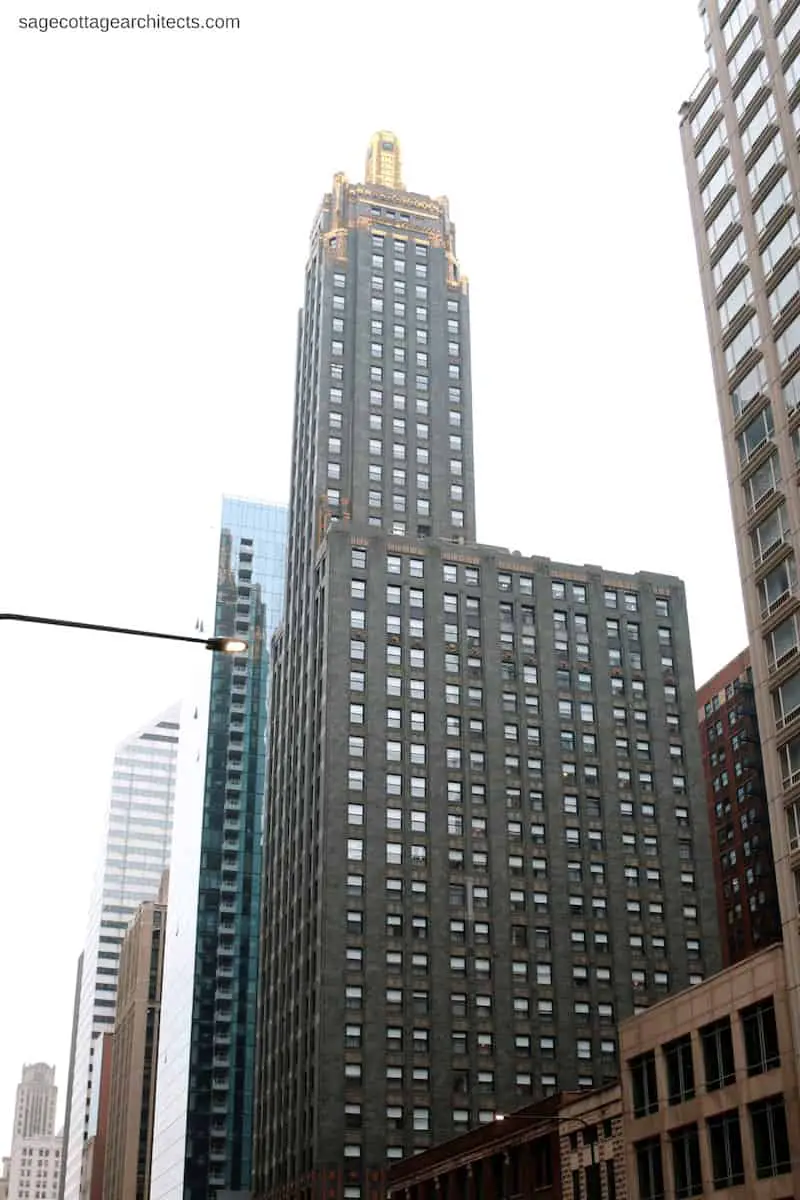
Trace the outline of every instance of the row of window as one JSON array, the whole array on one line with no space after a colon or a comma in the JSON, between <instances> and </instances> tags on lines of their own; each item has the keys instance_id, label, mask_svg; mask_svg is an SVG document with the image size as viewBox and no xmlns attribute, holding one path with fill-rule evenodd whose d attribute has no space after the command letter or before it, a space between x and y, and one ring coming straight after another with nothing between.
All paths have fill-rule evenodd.
<instances>
[{"instance_id":1,"label":"row of window","mask_svg":"<svg viewBox=\"0 0 800 1200\"><path fill-rule=\"evenodd\" d=\"M425 680L388 675L385 681L386 696L402 696L406 690L411 699L425 700L426 695ZM538 685L538 670L533 664L524 664L519 672L515 662L503 660L500 664L501 679L507 683L520 679L525 685ZM456 652L447 652L444 656L445 675L453 676L462 674L462 658ZM366 670L351 670L349 678L349 691L363 693L366 689ZM390 642L386 647L386 661L388 665L403 666L402 646ZM478 706L483 704L483 688L477 684L466 689L467 703ZM409 651L409 665L422 670L425 662L425 650L411 647ZM465 663L467 669L473 676L482 673L482 659L473 653L467 656ZM626 694L626 681L620 677L611 677L610 684L612 695L619 697ZM459 685L446 685L446 704L459 704L461 689ZM633 679L630 683L630 691L634 698L642 699L646 696L645 681ZM359 640L357 645L351 642L351 657L363 662L366 656L365 642ZM677 687L673 684L665 684L663 690L666 703L673 704L677 703ZM539 713L539 697L526 697L526 707L529 712ZM624 709L614 706L615 721L627 720L626 716L617 717L617 712L624 713ZM594 719L582 718L590 722Z\"/></svg>"},{"instance_id":2,"label":"row of window","mask_svg":"<svg viewBox=\"0 0 800 1200\"><path fill-rule=\"evenodd\" d=\"M391 841L383 843L381 857L388 866L402 866L406 863L417 869L425 869L428 863L428 845L422 842L409 843ZM546 857L536 856L527 859L522 855L510 854L507 861L509 876L519 878L528 875L541 882L549 878L549 865ZM488 853L482 849L469 851L451 847L448 851L448 868L452 873L470 869L478 873L488 871ZM663 886L661 868L629 862L623 866L623 878L628 889L644 886L650 889ZM348 837L346 841L347 860L351 864L367 861L367 846L364 838ZM590 829L587 833L587 845L594 853L602 849L603 836L601 831ZM696 886L695 872L687 866L679 875L681 888L691 890ZM581 830L569 830L570 837L565 837L565 844L572 849L580 849ZM511 908L517 910L525 906L525 893L514 890L511 894ZM687 840L679 848L679 857L682 862L691 863L692 845ZM636 837L632 834L622 834L623 840L632 859L636 851ZM652 848L644 847L645 856L657 850L656 839L644 837L643 842L653 842ZM472 887L472 904L479 905L479 898ZM378 845L370 845L370 854L376 853ZM416 813L418 826L424 814ZM423 832L419 827L411 830L411 834ZM534 892L534 903L538 896Z\"/></svg>"},{"instance_id":3,"label":"row of window","mask_svg":"<svg viewBox=\"0 0 800 1200\"><path fill-rule=\"evenodd\" d=\"M471 1001L466 993L451 993L451 1012L454 1017L491 1017L493 997L488 994L472 996ZM660 994L670 990L670 973L663 969L656 969L649 972L644 968L633 968L629 977L634 994L645 992L651 987ZM572 967L572 983L578 987L588 987L591 980L603 988L611 988L613 979L611 966L576 963ZM515 1019L529 1021L535 1011L539 1017L548 1015L542 1006L553 1002L540 998L534 1007L531 996L523 991L512 996L512 1012ZM363 984L346 984L344 991L345 1008L351 1011L364 1009L365 989ZM493 1054L494 1035L490 1032L475 1032L479 1053ZM466 981L468 973L465 960L454 954L451 958L451 973L454 978ZM537 986L552 986L546 980L548 964L537 964L537 974L541 967L542 981L537 980ZM491 979L491 967L485 971L475 970L474 976L477 983ZM704 976L700 970L689 974L690 987L702 983ZM413 972L420 976L427 974L427 956L414 955L426 959L424 969L415 963ZM401 965L391 967L386 968L400 974ZM527 986L528 980L518 979L520 986ZM635 1007L635 1011L641 1011L640 1007Z\"/></svg>"},{"instance_id":4,"label":"row of window","mask_svg":"<svg viewBox=\"0 0 800 1200\"><path fill-rule=\"evenodd\" d=\"M669 1138L677 1197L686 1198L705 1195L707 1181L717 1190L742 1186L746 1180L741 1121L738 1108L708 1118L705 1125L712 1174L710 1182L703 1178L698 1124L694 1122L670 1132ZM758 1180L773 1178L791 1172L792 1164L784 1099L780 1093L747 1106L756 1174ZM638 1142L635 1147L640 1200L662 1200L665 1194L661 1139L657 1137Z\"/></svg>"},{"instance_id":5,"label":"row of window","mask_svg":"<svg viewBox=\"0 0 800 1200\"><path fill-rule=\"evenodd\" d=\"M484 717L463 718L459 715L446 714L445 730L447 737L469 737L483 740L486 731ZM390 739L384 746L386 760L399 762L407 759L413 765L426 765L426 745L420 742L403 743ZM638 737L632 742L628 736L616 736L615 743L616 757L625 759L634 757L648 760L652 758L651 741ZM503 727L504 741L512 743L524 742L539 748L542 744L542 728L538 725L521 726L506 722ZM579 743L584 754L597 755L597 735L582 731L578 744L575 731L561 728L560 735L561 749L575 751ZM427 727L426 714L423 710L411 710L406 718L411 736L425 737ZM402 732L404 725L403 709L393 707L385 709L386 730ZM348 753L351 758L365 758L367 741L364 736L351 734L348 740ZM639 770L637 777L640 790L651 793L654 789L652 772ZM462 755L467 762L466 751L447 750L447 766L460 770ZM684 760L683 746L679 743L670 743L669 756L677 765ZM573 701L559 701L558 713L561 718L573 720ZM351 705L351 723L363 724L363 705ZM617 783L630 785L632 777L630 770L619 769ZM474 769L483 769L481 758L471 758L472 754L483 755L484 751L471 751L469 761ZM722 787L728 784L727 771L717 777ZM742 775L741 762L737 759L733 769L737 776ZM715 791L720 790L715 781Z\"/></svg>"},{"instance_id":6,"label":"row of window","mask_svg":"<svg viewBox=\"0 0 800 1200\"><path fill-rule=\"evenodd\" d=\"M400 615L388 614L383 627L390 640L385 647L385 660L388 664L402 665L404 656L401 641L405 634L413 641L422 641L426 635L423 618L410 618L404 627ZM607 652L609 666L612 672L620 672L625 664L632 671L643 671L643 660L640 651L628 650L624 660L621 648L610 647ZM528 656L536 655L536 637L534 631L518 637L514 633L500 632L499 645L504 652L514 651L518 646ZM632 695L641 699L647 694L644 680L632 679L628 685L622 676L615 673L609 678L609 687L613 696L625 696L629 685ZM368 631L366 609L353 609L350 614L350 629L361 635ZM411 646L405 653L410 669L423 669L425 662L425 649L420 646ZM367 648L365 640L358 638L351 642L350 657L355 662L366 662ZM455 646L461 639L456 623L445 623L443 631L446 644ZM467 626L464 633L473 651L480 651L480 627ZM660 653L659 664L661 671L668 676L675 672L674 657L670 654ZM589 643L579 643L574 647L576 659L585 665L591 662ZM560 690L571 690L569 668L557 668L556 679ZM569 655L570 647L568 642L556 635L553 646L562 660ZM592 690L592 679L590 671L578 671L579 690ZM504 661L500 669L506 678L513 677L516 667L513 660ZM526 682L535 682L536 668L529 664L530 670L522 675ZM446 656L446 670L452 674L451 662L458 658L449 650ZM472 670L480 670L479 661L474 653L467 661Z\"/></svg>"},{"instance_id":7,"label":"row of window","mask_svg":"<svg viewBox=\"0 0 800 1200\"><path fill-rule=\"evenodd\" d=\"M743 1067L749 1078L780 1067L780 1050L774 1000L769 998L738 1011L738 1015L743 1037L744 1059ZM701 1027L697 1032L705 1074L704 1084L706 1092L716 1091L736 1083L737 1073L731 1018L727 1016ZM695 1068L694 1038L688 1034L664 1044L660 1049L665 1071L666 1098L671 1106L692 1100L698 1092ZM631 1079L634 1117L642 1117L659 1111L659 1075L656 1050L651 1050L630 1060L628 1064Z\"/></svg>"},{"instance_id":8,"label":"row of window","mask_svg":"<svg viewBox=\"0 0 800 1200\"><path fill-rule=\"evenodd\" d=\"M532 596L534 592L534 578L518 572L497 571L496 576L498 590L505 592L516 590L522 595ZM457 584L459 580L468 586L480 586L480 568L476 566L461 566L444 562L442 566L442 579L447 584ZM389 553L386 557L386 570L388 574L401 574L405 568L412 577L420 578L424 577L425 559ZM636 613L640 611L638 593L627 591L620 593L617 589L604 588L604 606L611 609L620 608L627 612ZM580 583L568 583L558 580L551 580L552 598L558 600L572 599L576 603L587 603L587 585ZM359 547L353 547L351 555L353 569L367 570L367 550ZM655 614L666 619L670 616L669 600L665 597L655 597Z\"/></svg>"},{"instance_id":9,"label":"row of window","mask_svg":"<svg viewBox=\"0 0 800 1200\"><path fill-rule=\"evenodd\" d=\"M490 906L489 886L472 880L469 885L450 880L449 886L449 906L455 908L469 906L476 910L487 910ZM385 877L384 890L387 898L393 902L401 902L408 887L408 893L415 902L427 903L427 882L418 876L406 882L400 877ZM601 861L590 862L587 870L581 861L567 861L567 881L572 884L583 882L585 874L595 887L606 883L605 864ZM661 900L649 899L646 904L629 895L625 904L628 914L641 921L646 913L651 924L658 924L664 921L664 906ZM513 913L524 913L528 907L528 898L524 890L516 887L509 891L509 907ZM549 893L545 890L535 890L530 897L530 909L538 914L549 914ZM346 888L349 897L360 899L364 896L365 880L363 875L352 873L347 876ZM698 908L694 902L683 902L682 919L688 924L698 924ZM571 913L582 912L587 901L585 895L569 894L568 902ZM427 931L427 918L412 926ZM536 936L544 936L542 929L536 929ZM688 877L682 881L685 887L690 886Z\"/></svg>"},{"instance_id":10,"label":"row of window","mask_svg":"<svg viewBox=\"0 0 800 1200\"><path fill-rule=\"evenodd\" d=\"M428 813L422 809L405 810L398 807L388 807L385 811L385 829L392 831L428 834ZM508 820L506 828L509 843L522 842L524 832L534 846L547 845L546 827L544 821L534 821L526 828L522 821ZM596 830L583 831L578 827L569 826L563 830L563 840L567 846L579 849L584 842L593 852L603 848L603 834ZM621 844L629 853L634 853L639 842L640 853L647 857L657 857L659 853L658 837L653 835L622 832ZM447 829L449 837L462 837L465 831L464 818L460 813L449 812L447 816ZM365 805L349 803L347 807L347 818L349 826L362 827L365 822ZM473 839L486 837L488 833L487 817L472 815L469 826ZM578 797L564 797L563 810L568 815L577 816ZM688 840L680 843L679 854L682 859L690 861L692 854L691 844ZM679 826L688 826L688 811L682 808L676 814ZM655 807L642 805L642 815L651 821L655 820ZM800 807L797 803L791 807L793 827L796 831ZM514 873L521 873L523 868L519 856L514 856ZM797 848L797 832L791 848ZM597 874L602 875L602 868L599 864ZM623 816L633 815L623 809Z\"/></svg>"},{"instance_id":11,"label":"row of window","mask_svg":"<svg viewBox=\"0 0 800 1200\"><path fill-rule=\"evenodd\" d=\"M431 477L428 471L423 472L417 471L414 476L414 484L419 494L431 491ZM408 482L406 468L391 468L391 484L393 489L406 488ZM369 483L383 484L385 478L383 463L372 463L369 467ZM406 512L407 497L403 492L391 491L391 505L394 512ZM464 491L463 484L449 483L449 497L452 502L462 503L464 499ZM328 478L337 481L342 479L342 464L332 460L328 462ZM328 504L335 508L342 503L342 494L340 489L329 487L327 491ZM425 501L419 511L421 515L430 515L429 501Z\"/></svg>"},{"instance_id":12,"label":"row of window","mask_svg":"<svg viewBox=\"0 0 800 1200\"><path fill-rule=\"evenodd\" d=\"M372 235L372 249L383 253L387 246L387 242L395 257L404 256L412 244L407 239L395 236L389 238L383 233L373 230ZM428 256L428 246L425 242L413 242L414 254L417 259L425 260ZM380 209L376 211L372 209L373 215L379 215Z\"/></svg>"},{"instance_id":13,"label":"row of window","mask_svg":"<svg viewBox=\"0 0 800 1200\"><path fill-rule=\"evenodd\" d=\"M426 633L423 618L410 618L404 627L400 614L387 614L384 624L385 631L393 640L386 648L386 662L402 663L402 654L398 642L406 633L411 640L423 640ZM505 653L519 648L528 655L536 655L536 635L533 625L523 627L527 632L520 635L501 629L498 644ZM643 672L643 657L640 651L628 648L623 659L623 649L610 646L606 653L611 671L618 672L625 666L632 671ZM367 631L367 614L365 609L353 609L350 614L350 628L360 634ZM578 641L572 648L577 661L587 664L591 662L591 652L589 642ZM556 631L553 642L554 648L561 660L570 656L570 642ZM458 624L445 622L443 629L445 643L454 645L461 640ZM475 651L480 648L481 627L467 625L463 632ZM675 671L674 655L661 652L658 663L662 672L668 675ZM351 659L360 662L366 660L366 643L359 639L351 645ZM619 674L613 674L610 680L612 695L625 695L627 683ZM419 647L408 650L409 666L424 666L424 650ZM569 688L569 668L557 668L557 683L564 691ZM581 690L591 690L591 675L587 670L578 673L578 682ZM631 692L642 698L645 694L644 681L634 679L631 683ZM451 509L451 520L457 525L463 518L463 514ZM430 511L429 506L425 508L426 515Z\"/></svg>"},{"instance_id":14,"label":"row of window","mask_svg":"<svg viewBox=\"0 0 800 1200\"><path fill-rule=\"evenodd\" d=\"M412 1029L409 1036L403 1026L385 1026L385 1048L389 1054L401 1054L408 1048L421 1056L429 1056L432 1039L430 1029L418 1027ZM451 1078L451 1091L456 1094L466 1095L472 1092L491 1094L497 1089L495 1071L488 1067L471 1072L466 1068L454 1068ZM536 1047L529 1049L528 1055L540 1059L555 1059L557 1055L557 1040L555 1036L544 1035L538 1038ZM345 1086L351 1095L363 1082L362 1064L351 1057L344 1065ZM614 1068L618 1050L615 1038L600 1038L599 1043L599 1056L607 1070ZM580 1062L596 1060L592 1038L580 1037L574 1040L574 1057ZM452 1051L455 1058L467 1054L467 1034L462 1031L453 1033ZM411 1069L413 1087L427 1089L430 1081L429 1068ZM478 1033L475 1038L478 1055L491 1056L492 1035ZM532 1082L530 1072L517 1073L516 1082L530 1086ZM386 1078L394 1090L399 1084L396 1077ZM345 1030L359 1030L359 1046L361 1026L347 1025ZM395 1122L400 1121L402 1109L397 1108ZM346 1045L352 1045L354 1038L346 1035ZM479 1039L488 1039L490 1049ZM402 1128L402 1124L396 1122L393 1128ZM463 1040L463 1049L459 1040Z\"/></svg>"},{"instance_id":15,"label":"row of window","mask_svg":"<svg viewBox=\"0 0 800 1200\"><path fill-rule=\"evenodd\" d=\"M425 799L427 792L427 780L422 774L410 775L405 784L403 773L389 772L384 775L383 790L387 796L402 796L409 790L411 797ZM461 771L468 766L472 772L485 772L487 768L487 754L483 751L469 751L468 755L453 747L445 751L448 770ZM365 770L358 767L350 767L348 771L348 791L365 791ZM600 773L597 764L584 763L581 775L585 784L591 788L600 788ZM408 758L412 765L425 766L426 747L421 743L408 743ZM576 784L579 776L578 763L565 760L561 762L561 779L569 784ZM524 759L527 774L539 777L544 774L544 759L529 756ZM517 774L521 772L523 760L519 754L504 755L504 767L507 773ZM683 773L674 773L671 778L672 792L677 795L687 795L687 779ZM630 790L633 782L632 772L626 768L620 768L617 773L617 785L624 790ZM640 789L645 792L652 791L652 772L638 772L637 779ZM401 761L394 757L394 746L401 743L390 743L392 761ZM478 802L485 803L485 798Z\"/></svg>"},{"instance_id":16,"label":"row of window","mask_svg":"<svg viewBox=\"0 0 800 1200\"><path fill-rule=\"evenodd\" d=\"M552 614L553 627L556 632L566 634L571 628L578 640L588 640L589 630L589 619L586 613L573 613L571 619L568 611L554 610ZM441 597L442 609L447 614L458 615L460 610L478 620L481 612L481 597L446 592ZM535 608L531 605L521 604L515 609L513 602L504 601L499 604L499 614L502 625L515 624L515 618L524 627L532 627L535 623ZM641 639L641 625L637 622L626 621L623 625L618 618L605 618L606 634L610 639L621 640L623 634L630 641L638 643ZM424 588L406 586L405 591L406 602L410 608L425 608ZM385 596L387 605L398 606L403 603L403 590L400 585L386 585ZM351 581L351 598L366 600L366 578L354 577ZM658 625L657 630L659 645L672 646L672 631L670 627ZM412 560L415 565L411 573L422 577L425 560ZM522 586L527 577L520 577L519 582Z\"/></svg>"},{"instance_id":17,"label":"row of window","mask_svg":"<svg viewBox=\"0 0 800 1200\"><path fill-rule=\"evenodd\" d=\"M489 921L471 921L469 927L463 918L451 918L449 922L450 943L463 946L467 945L468 931L475 945L491 945L491 926ZM532 976L528 959L515 958L510 965L514 983L525 983L533 977L538 985L549 986L552 982L552 964L537 959ZM402 913L389 912L383 917L386 938L403 938L406 925L411 928L416 940L426 940L428 928L427 920L406 922ZM570 930L570 943L574 951L584 952L589 945L602 954L610 953L609 933L601 929L589 933L584 929L575 927ZM628 946L635 957L644 955L646 950L659 958L668 957L665 935L651 934L645 946L645 936L640 933L628 933ZM364 913L360 910L348 910L346 916L347 933L361 937L364 930ZM363 947L351 946L346 949L346 965L348 970L362 971L365 957ZM513 925L511 941L517 951L527 948L530 940L527 925ZM551 930L546 927L533 930L533 943L537 954L551 947ZM492 973L491 960L477 956L469 964L477 978L489 978ZM684 948L688 959L702 958L701 942L697 937L684 938ZM592 916L606 919L607 902L605 897L594 896L591 900ZM466 957L455 955L450 960L450 972L466 976L468 965ZM570 910L574 915L576 902L578 912L583 913L585 896L570 896ZM387 888L387 895L390 902L398 898Z\"/></svg>"},{"instance_id":18,"label":"row of window","mask_svg":"<svg viewBox=\"0 0 800 1200\"><path fill-rule=\"evenodd\" d=\"M412 711L404 717L402 708L386 708L386 729L399 729L407 727L414 733L424 734L426 727L425 711ZM460 685L446 684L445 689L445 703L451 707L460 707L465 699L470 707L483 707L483 688L476 685L463 689ZM648 709L636 708L630 710L616 705L612 709L615 725L627 727L629 714L640 733L649 729ZM516 692L504 691L501 696L503 711L516 714L520 708L519 697ZM522 698L528 718L540 715L540 699L538 695L526 694ZM365 724L366 710L363 703L353 702L349 710L351 724L361 725ZM470 716L464 728L471 734L482 736L486 727L483 716ZM680 732L680 719L677 713L666 713L666 723L673 737ZM409 686L416 685L410 698L424 700L426 693L423 680L409 680ZM623 757L628 755L630 743L621 734L615 741L618 754ZM570 689L569 671L558 670L557 675L560 690ZM591 687L591 677L579 672L578 685L583 690ZM528 732L536 727L525 726L525 740L538 745L536 734ZM671 701L675 700L674 687L670 693ZM588 680L588 684L582 683L582 676ZM671 751L673 757L680 757ZM456 727L448 725L448 730Z\"/></svg>"},{"instance_id":19,"label":"row of window","mask_svg":"<svg viewBox=\"0 0 800 1200\"><path fill-rule=\"evenodd\" d=\"M491 1056L494 1052L494 1035L481 1025L481 1031L453 1029L449 1038L453 1057L461 1057L470 1053L470 1040L480 1056ZM490 994L469 996L465 993L450 993L450 1015L459 1018L479 1017L483 1019L492 1016L493 998ZM613 1026L615 1021L614 1005L610 1002L600 1002L593 1006L589 1001L574 1000L572 1007L573 1016L581 1022L589 1022L595 1014L601 1025ZM344 1045L347 1050L359 1050L363 1048L363 1027L359 1022L345 1024ZM514 1050L519 1057L530 1057L534 1055L536 1047L531 1033L519 1032L514 1035ZM536 1006L537 1017L543 1022L551 1023L555 1018L554 999L539 996ZM418 1013L428 1013L430 1003L430 992L413 990L411 994L411 1010ZM402 989L390 989L386 991L387 1007L403 1007Z\"/></svg>"},{"instance_id":20,"label":"row of window","mask_svg":"<svg viewBox=\"0 0 800 1200\"><path fill-rule=\"evenodd\" d=\"M497 581L499 592L510 592L515 589L522 595L534 595L534 576L507 571L497 571ZM405 565L411 577L422 578L425 573L425 559L401 556L401 554L386 554L386 570L388 575L401 575ZM480 586L481 576L478 566L460 566L445 562L441 567L444 583L458 583L459 579L470 587ZM560 580L551 580L551 588L554 601L570 599L579 604L587 604L587 586L583 583L566 583ZM639 597L637 592L625 592L620 594L615 588L603 588L603 601L607 608L624 608L625 612L639 613ZM355 570L367 570L367 551L354 546L351 555L351 564ZM656 617L670 617L669 600L664 596L656 596L655 603Z\"/></svg>"}]
</instances>

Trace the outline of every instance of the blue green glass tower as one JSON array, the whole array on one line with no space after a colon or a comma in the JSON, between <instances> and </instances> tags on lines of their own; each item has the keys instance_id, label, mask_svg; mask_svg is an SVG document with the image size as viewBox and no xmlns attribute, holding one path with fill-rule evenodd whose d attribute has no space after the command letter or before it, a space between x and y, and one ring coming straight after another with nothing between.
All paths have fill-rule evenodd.
<instances>
[{"instance_id":1,"label":"blue green glass tower","mask_svg":"<svg viewBox=\"0 0 800 1200\"><path fill-rule=\"evenodd\" d=\"M229 496L223 502L216 596L215 634L241 637L248 642L247 652L237 656L215 655L211 667L206 733L201 713L199 741L195 757L199 769L205 748L204 776L181 797L179 770L175 845L171 875L153 1153L151 1196L204 1200L220 1191L246 1191L250 1185L263 826L265 803L270 642L283 607L287 510Z\"/></svg>"}]
</instances>

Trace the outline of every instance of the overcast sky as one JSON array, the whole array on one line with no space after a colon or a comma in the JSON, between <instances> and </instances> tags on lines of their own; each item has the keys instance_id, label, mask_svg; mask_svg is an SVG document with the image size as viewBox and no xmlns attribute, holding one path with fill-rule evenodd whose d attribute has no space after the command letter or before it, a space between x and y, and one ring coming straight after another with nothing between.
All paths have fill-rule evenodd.
<instances>
[{"instance_id":1,"label":"overcast sky","mask_svg":"<svg viewBox=\"0 0 800 1200\"><path fill-rule=\"evenodd\" d=\"M434 0L402 4L265 4L257 0L165 1L155 12L239 15L240 32L37 32L17 29L17 15L144 12L141 2L20 0L5 6L0 42L3 281L0 608L190 632L216 572L209 538L223 491L279 502L288 498L296 324L308 238L318 201L338 169L359 181L369 136L378 127L393 129L401 139L407 187L450 198L462 268L470 277L478 518L480 539L565 561L676 573L687 581L697 681L702 681L744 646L745 633L702 305L679 144L677 110L706 67L695 0L466 5ZM115 742L180 696L198 649L0 626L0 911L3 915L0 1152L9 1152L14 1091L23 1060L56 1062L63 1110L74 981Z\"/></svg>"}]
</instances>

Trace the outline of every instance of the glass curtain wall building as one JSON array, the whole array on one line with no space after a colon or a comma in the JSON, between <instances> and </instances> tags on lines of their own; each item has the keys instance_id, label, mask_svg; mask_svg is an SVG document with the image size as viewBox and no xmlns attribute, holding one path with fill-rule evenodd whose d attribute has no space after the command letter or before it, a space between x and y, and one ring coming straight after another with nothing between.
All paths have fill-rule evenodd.
<instances>
[{"instance_id":1,"label":"glass curtain wall building","mask_svg":"<svg viewBox=\"0 0 800 1200\"><path fill-rule=\"evenodd\" d=\"M246 1190L250 1185L259 934L271 639L283 607L287 513L285 508L226 496L223 503L216 595L216 634L240 636L249 642L246 655L214 657L210 672L210 696L198 697L192 722L190 763L180 780L175 835L181 850L171 870L151 1181L151 1200L204 1200L219 1189Z\"/></svg>"},{"instance_id":2,"label":"glass curtain wall building","mask_svg":"<svg viewBox=\"0 0 800 1200\"><path fill-rule=\"evenodd\" d=\"M99 1076L94 1059L99 1037L114 1027L120 953L126 931L142 902L157 899L164 871L170 866L175 785L181 715L180 705L174 705L121 743L115 754L110 802L107 814L101 858L91 900L87 934L82 959L77 1020L74 1033L74 1054L71 1064L71 1093L68 1099L69 1127L65 1130L66 1152L64 1191L65 1200L80 1200L85 1144L91 1133L93 1089L99 1087Z\"/></svg>"},{"instance_id":3,"label":"glass curtain wall building","mask_svg":"<svg viewBox=\"0 0 800 1200\"><path fill-rule=\"evenodd\" d=\"M800 162L800 5L794 0L708 0L700 5L710 69L681 110L681 134L713 367L748 630L754 694L742 694L743 706L757 712L796 1047L800 1045L800 857L800 590L797 565L800 552L800 494L797 483L800 460Z\"/></svg>"}]
</instances>

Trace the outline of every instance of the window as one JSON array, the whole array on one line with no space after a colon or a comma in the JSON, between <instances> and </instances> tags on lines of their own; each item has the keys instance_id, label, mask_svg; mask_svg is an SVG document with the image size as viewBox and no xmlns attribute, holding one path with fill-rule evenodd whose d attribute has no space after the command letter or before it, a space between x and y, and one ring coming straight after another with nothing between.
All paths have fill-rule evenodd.
<instances>
[{"instance_id":1,"label":"window","mask_svg":"<svg viewBox=\"0 0 800 1200\"><path fill-rule=\"evenodd\" d=\"M638 1118L658 1111L658 1097L655 1052L651 1051L632 1059L629 1063L633 1092L633 1098L634 1116Z\"/></svg>"},{"instance_id":2,"label":"window","mask_svg":"<svg viewBox=\"0 0 800 1200\"><path fill-rule=\"evenodd\" d=\"M735 1067L730 1019L726 1017L701 1028L700 1034L703 1051L707 1091L712 1091L727 1086L735 1081Z\"/></svg>"},{"instance_id":3,"label":"window","mask_svg":"<svg viewBox=\"0 0 800 1200\"><path fill-rule=\"evenodd\" d=\"M345 1007L351 1009L356 1008L360 1009L362 1007L363 989L360 985L350 985L345 988ZM360 1080L360 1067L358 1077Z\"/></svg>"},{"instance_id":4,"label":"window","mask_svg":"<svg viewBox=\"0 0 800 1200\"><path fill-rule=\"evenodd\" d=\"M363 840L359 839L347 839L347 856L350 861L363 861Z\"/></svg>"},{"instance_id":5,"label":"window","mask_svg":"<svg viewBox=\"0 0 800 1200\"><path fill-rule=\"evenodd\" d=\"M743 1030L748 1075L752 1076L760 1074L780 1066L780 1056L774 1003L772 998L744 1009L740 1014Z\"/></svg>"},{"instance_id":6,"label":"window","mask_svg":"<svg viewBox=\"0 0 800 1200\"><path fill-rule=\"evenodd\" d=\"M757 1179L763 1179L787 1173L791 1170L791 1158L784 1101L782 1095L775 1095L749 1106L753 1137Z\"/></svg>"},{"instance_id":7,"label":"window","mask_svg":"<svg viewBox=\"0 0 800 1200\"><path fill-rule=\"evenodd\" d=\"M664 1045L664 1054L667 1071L668 1101L671 1106L692 1099L695 1094L694 1069L691 1037L687 1035Z\"/></svg>"},{"instance_id":8,"label":"window","mask_svg":"<svg viewBox=\"0 0 800 1200\"><path fill-rule=\"evenodd\" d=\"M707 1123L712 1162L712 1180L715 1189L738 1186L744 1183L744 1172L741 1133L738 1113L735 1109L708 1119Z\"/></svg>"},{"instance_id":9,"label":"window","mask_svg":"<svg viewBox=\"0 0 800 1200\"><path fill-rule=\"evenodd\" d=\"M636 1161L640 1200L664 1200L665 1194L660 1137L654 1137L635 1144Z\"/></svg>"},{"instance_id":10,"label":"window","mask_svg":"<svg viewBox=\"0 0 800 1200\"><path fill-rule=\"evenodd\" d=\"M698 1129L696 1123L671 1131L670 1135L676 1200L689 1200L689 1198L703 1194L703 1187Z\"/></svg>"}]
</instances>

